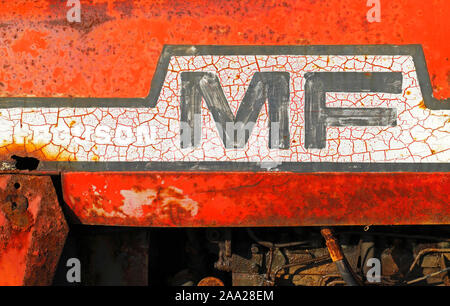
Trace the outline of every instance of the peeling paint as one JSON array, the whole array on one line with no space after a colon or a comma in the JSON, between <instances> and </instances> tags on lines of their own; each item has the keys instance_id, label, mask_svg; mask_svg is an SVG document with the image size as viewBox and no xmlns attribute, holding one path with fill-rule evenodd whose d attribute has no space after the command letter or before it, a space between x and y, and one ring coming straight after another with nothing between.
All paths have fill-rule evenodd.
<instances>
[{"instance_id":1,"label":"peeling paint","mask_svg":"<svg viewBox=\"0 0 450 306\"><path fill-rule=\"evenodd\" d=\"M149 172L123 173L119 172L93 173L67 172L62 175L64 197L69 207L83 224L141 226L209 226L213 227L232 226L292 226L347 225L442 224L450 224L450 207L448 203L448 189L450 185L450 176L446 173L319 173L315 174L279 172L265 173L239 172ZM96 186L95 193L91 186Z\"/></svg>"}]
</instances>

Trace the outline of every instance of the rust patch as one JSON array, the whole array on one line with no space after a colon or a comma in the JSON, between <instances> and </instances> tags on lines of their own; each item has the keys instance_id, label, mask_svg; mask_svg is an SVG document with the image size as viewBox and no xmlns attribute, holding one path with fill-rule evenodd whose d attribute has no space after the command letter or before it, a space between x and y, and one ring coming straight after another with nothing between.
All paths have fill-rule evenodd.
<instances>
[{"instance_id":1,"label":"rust patch","mask_svg":"<svg viewBox=\"0 0 450 306\"><path fill-rule=\"evenodd\" d=\"M424 110L427 109L427 108L423 100L422 99L419 103L419 108L424 109Z\"/></svg>"},{"instance_id":2,"label":"rust patch","mask_svg":"<svg viewBox=\"0 0 450 306\"><path fill-rule=\"evenodd\" d=\"M33 221L33 217L28 211L28 199L22 195L18 194L9 194L0 204L0 208L3 212L5 216L8 220L14 230L26 230L32 225Z\"/></svg>"},{"instance_id":3,"label":"rust patch","mask_svg":"<svg viewBox=\"0 0 450 306\"><path fill-rule=\"evenodd\" d=\"M63 215L50 177L22 175L1 175L2 180L6 180L7 184L0 192L0 285L50 285L52 281L54 272L66 238L68 227Z\"/></svg>"},{"instance_id":4,"label":"rust patch","mask_svg":"<svg viewBox=\"0 0 450 306\"><path fill-rule=\"evenodd\" d=\"M199 281L199 282L197 286L224 286L224 283L219 279L215 277L206 277Z\"/></svg>"},{"instance_id":5,"label":"rust patch","mask_svg":"<svg viewBox=\"0 0 450 306\"><path fill-rule=\"evenodd\" d=\"M115 19L114 17L108 15L108 3L100 3L91 5L83 4L82 5L81 22L69 22L66 17L67 12L70 8L66 6L66 1L62 1L58 2L52 2L50 6L50 11L52 14L57 16L57 19L48 21L46 23L53 26L58 26L69 27L79 31L83 33L83 35L87 34L93 30L93 29L102 24Z\"/></svg>"},{"instance_id":6,"label":"rust patch","mask_svg":"<svg viewBox=\"0 0 450 306\"><path fill-rule=\"evenodd\" d=\"M67 151L62 146L52 145L54 144L32 143L27 141L22 143L13 143L0 145L0 160L10 160L13 155L24 157L31 157L35 158L39 160L54 161L76 161L74 154Z\"/></svg>"},{"instance_id":7,"label":"rust patch","mask_svg":"<svg viewBox=\"0 0 450 306\"><path fill-rule=\"evenodd\" d=\"M147 224L150 225L154 223L162 222L168 225L179 222L182 220L192 220L199 212L199 204L186 195L182 190L173 186L161 186L161 182L155 182L152 188L142 188L137 185L128 189L114 188L114 196L117 201L112 201L106 195L110 193L109 184L106 182L99 182L93 181L90 185L89 191L85 192L82 197L74 197L70 198L70 202L78 202L81 208L86 200L91 204L83 209L83 214L86 214L97 220L116 220L118 225L125 219L133 225Z\"/></svg>"},{"instance_id":8,"label":"rust patch","mask_svg":"<svg viewBox=\"0 0 450 306\"><path fill-rule=\"evenodd\" d=\"M29 203L27 197L23 193L21 189L23 189L21 184L18 180L16 181L12 180L8 180L7 184L3 189L0 195L0 208L9 224L12 230L17 231L26 231L32 226L33 222L33 218L32 214L28 210Z\"/></svg>"},{"instance_id":9,"label":"rust patch","mask_svg":"<svg viewBox=\"0 0 450 306\"><path fill-rule=\"evenodd\" d=\"M89 212L90 215L97 217L105 217L109 218L114 217L134 219L139 223L146 219L148 223L155 217L172 222L176 222L180 220L192 218L198 213L198 203L194 201L184 194L182 190L172 186L146 189L134 188L127 190L122 190L119 192L123 199L120 206L115 205L109 201L104 201L102 197L103 192L101 186L92 186L94 198L93 205Z\"/></svg>"},{"instance_id":10,"label":"rust patch","mask_svg":"<svg viewBox=\"0 0 450 306\"><path fill-rule=\"evenodd\" d=\"M134 5L133 1L115 1L114 4L114 8L122 14L123 14L122 17L127 16L131 16L134 8Z\"/></svg>"}]
</instances>

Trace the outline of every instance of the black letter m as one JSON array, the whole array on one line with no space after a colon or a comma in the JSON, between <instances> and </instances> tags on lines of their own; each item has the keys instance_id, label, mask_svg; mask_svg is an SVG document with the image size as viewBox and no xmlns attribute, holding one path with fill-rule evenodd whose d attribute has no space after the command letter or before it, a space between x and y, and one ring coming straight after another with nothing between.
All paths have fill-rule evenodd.
<instances>
[{"instance_id":1,"label":"black letter m","mask_svg":"<svg viewBox=\"0 0 450 306\"><path fill-rule=\"evenodd\" d=\"M181 148L186 148L199 145L201 132L201 108L202 98L204 99L208 108L212 115L219 133L226 148L241 148L245 146L255 123L264 103L268 100L269 130L269 148L288 149L290 145L289 130L289 117L288 113L290 92L289 87L289 81L290 77L288 72L255 72L235 117L224 94L218 78L214 73L206 72L181 72L181 120L180 124Z\"/></svg>"}]
</instances>

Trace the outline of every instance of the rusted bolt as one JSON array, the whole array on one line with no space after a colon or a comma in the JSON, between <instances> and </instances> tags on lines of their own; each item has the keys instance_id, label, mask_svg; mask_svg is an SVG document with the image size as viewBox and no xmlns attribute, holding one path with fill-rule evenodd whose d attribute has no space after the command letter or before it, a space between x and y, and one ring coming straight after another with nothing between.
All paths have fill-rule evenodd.
<instances>
[{"instance_id":1,"label":"rusted bolt","mask_svg":"<svg viewBox=\"0 0 450 306\"><path fill-rule=\"evenodd\" d=\"M28 228L32 223L32 219L33 219L31 215L28 211L28 199L24 196L20 194L8 194L5 199L4 202L0 203L0 207L3 212L8 220L10 221L13 228L23 230Z\"/></svg>"},{"instance_id":2,"label":"rusted bolt","mask_svg":"<svg viewBox=\"0 0 450 306\"><path fill-rule=\"evenodd\" d=\"M11 204L10 205L11 211L19 210L17 211L22 212L23 212L27 210L28 208L28 200L25 196L21 195L8 195L6 198L6 202Z\"/></svg>"}]
</instances>

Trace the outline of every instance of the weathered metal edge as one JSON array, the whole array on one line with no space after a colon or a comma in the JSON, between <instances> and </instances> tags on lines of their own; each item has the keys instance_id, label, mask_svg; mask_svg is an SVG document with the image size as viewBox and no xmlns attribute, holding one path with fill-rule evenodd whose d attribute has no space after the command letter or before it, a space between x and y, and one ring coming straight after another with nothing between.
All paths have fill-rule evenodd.
<instances>
[{"instance_id":1,"label":"weathered metal edge","mask_svg":"<svg viewBox=\"0 0 450 306\"><path fill-rule=\"evenodd\" d=\"M446 173L450 172L450 163L345 163L323 162L282 162L278 163L262 162L224 162L212 161L190 162L109 162L83 161L41 161L37 171L49 171L53 170L64 171L79 171L92 172L115 171L137 172L142 171L154 171L175 172L179 171L202 172L212 172L216 171L227 172L285 172L308 173L341 172L437 172Z\"/></svg>"},{"instance_id":2,"label":"weathered metal edge","mask_svg":"<svg viewBox=\"0 0 450 306\"><path fill-rule=\"evenodd\" d=\"M112 97L108 98L58 97L0 97L0 108L22 108L45 107L49 108L56 107L96 108L100 107L119 108L126 108L155 107L157 103L167 72L171 57L176 56L219 55L335 55L408 55L413 57L425 106L430 109L437 110L450 109L450 98L439 100L433 97L432 87L423 50L421 45L414 45L282 45L278 46L274 45L188 45L165 45L161 53L156 70L152 79L149 94L144 98L122 98Z\"/></svg>"}]
</instances>

